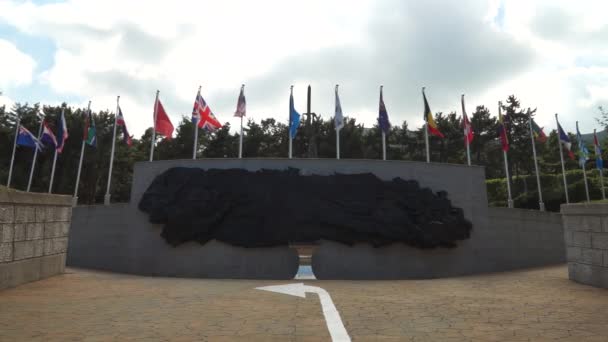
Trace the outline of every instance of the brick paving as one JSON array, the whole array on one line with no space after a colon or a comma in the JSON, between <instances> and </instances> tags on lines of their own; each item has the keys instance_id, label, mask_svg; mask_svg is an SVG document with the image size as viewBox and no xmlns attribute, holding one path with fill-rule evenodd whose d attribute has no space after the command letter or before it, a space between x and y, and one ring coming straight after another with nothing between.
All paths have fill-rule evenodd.
<instances>
[{"instance_id":1,"label":"brick paving","mask_svg":"<svg viewBox=\"0 0 608 342\"><path fill-rule=\"evenodd\" d=\"M284 281L218 280L158 278L132 276L75 269L68 269L66 274L0 291L0 341L296 341L330 341L317 296L309 293L304 299L255 289L255 287L292 282ZM406 281L305 281L305 283L326 289L330 294L353 341L539 341L550 340L573 341L608 341L608 290L581 285L568 280L565 265L547 268L458 278Z\"/></svg>"}]
</instances>

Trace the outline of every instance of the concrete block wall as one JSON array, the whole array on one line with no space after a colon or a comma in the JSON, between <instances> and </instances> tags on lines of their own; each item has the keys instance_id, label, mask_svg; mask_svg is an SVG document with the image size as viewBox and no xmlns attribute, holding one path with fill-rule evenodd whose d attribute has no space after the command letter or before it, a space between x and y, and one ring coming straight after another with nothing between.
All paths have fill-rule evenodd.
<instances>
[{"instance_id":1,"label":"concrete block wall","mask_svg":"<svg viewBox=\"0 0 608 342\"><path fill-rule=\"evenodd\" d=\"M561 206L561 211L563 216L564 238L568 263L569 279L585 284L599 287L608 288L608 204L571 204Z\"/></svg>"},{"instance_id":2,"label":"concrete block wall","mask_svg":"<svg viewBox=\"0 0 608 342\"><path fill-rule=\"evenodd\" d=\"M71 216L71 197L67 196L14 192L2 192L0 196L0 289L16 286L20 284L45 278L64 272Z\"/></svg>"}]
</instances>

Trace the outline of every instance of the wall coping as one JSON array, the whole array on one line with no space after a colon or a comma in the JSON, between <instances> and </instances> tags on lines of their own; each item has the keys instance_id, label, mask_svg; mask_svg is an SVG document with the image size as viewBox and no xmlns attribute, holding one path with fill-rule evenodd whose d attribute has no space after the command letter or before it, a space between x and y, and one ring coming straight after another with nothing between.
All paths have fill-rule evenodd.
<instances>
[{"instance_id":1,"label":"wall coping","mask_svg":"<svg viewBox=\"0 0 608 342\"><path fill-rule=\"evenodd\" d=\"M560 211L562 215L587 215L604 216L608 216L608 203L578 203L574 204L562 204L561 207L561 211Z\"/></svg>"},{"instance_id":2,"label":"wall coping","mask_svg":"<svg viewBox=\"0 0 608 342\"><path fill-rule=\"evenodd\" d=\"M72 206L72 196L41 193L31 193L19 191L9 190L7 191L0 192L0 204L12 204L35 205L62 206Z\"/></svg>"},{"instance_id":3,"label":"wall coping","mask_svg":"<svg viewBox=\"0 0 608 342\"><path fill-rule=\"evenodd\" d=\"M388 163L416 164L420 164L436 166L445 166L461 168L483 169L486 170L484 166L448 163L429 162L429 163L421 161L401 160L364 159L346 159L324 158L294 158L290 159L286 158L279 158L275 157L263 158L203 158L192 160L194 159L175 159L147 161L139 161L134 164L137 165L145 165L151 163L173 163L177 161L184 162L191 164L197 164L205 161L205 160L217 162L218 161L237 161L243 163L250 161L270 160L275 161L316 162L320 160L327 161L336 161L342 163L355 163L375 161L375 162Z\"/></svg>"}]
</instances>

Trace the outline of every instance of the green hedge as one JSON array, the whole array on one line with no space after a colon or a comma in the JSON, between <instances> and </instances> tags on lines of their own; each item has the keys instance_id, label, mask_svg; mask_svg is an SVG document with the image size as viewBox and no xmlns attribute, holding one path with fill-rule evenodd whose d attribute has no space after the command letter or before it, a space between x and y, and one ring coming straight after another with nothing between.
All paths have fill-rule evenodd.
<instances>
[{"instance_id":1,"label":"green hedge","mask_svg":"<svg viewBox=\"0 0 608 342\"><path fill-rule=\"evenodd\" d=\"M513 183L511 187L514 204L516 208L538 209L538 195L536 179L536 175L526 175L513 177ZM566 202L565 195L563 189L563 178L561 173L552 175L544 174L540 175L543 198L547 210L554 211L558 211L561 204ZM586 201L586 197L582 170L568 170L566 174L569 198L571 203L582 202ZM505 178L500 178L496 179L490 179L486 181L489 205L498 207L507 206L507 188ZM602 200L600 185L599 172L597 169L587 170L587 177L589 185L589 191L591 200ZM604 177L604 184L608 185L606 177Z\"/></svg>"}]
</instances>

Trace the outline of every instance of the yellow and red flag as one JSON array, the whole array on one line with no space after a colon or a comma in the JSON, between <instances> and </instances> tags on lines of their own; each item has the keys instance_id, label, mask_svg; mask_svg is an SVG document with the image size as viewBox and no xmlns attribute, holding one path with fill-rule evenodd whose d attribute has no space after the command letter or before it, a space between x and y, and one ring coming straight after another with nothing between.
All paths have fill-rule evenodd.
<instances>
[{"instance_id":1,"label":"yellow and red flag","mask_svg":"<svg viewBox=\"0 0 608 342\"><path fill-rule=\"evenodd\" d=\"M424 109L424 119L427 124L428 130L428 132L432 134L441 138L444 138L444 136L439 130L433 118L433 115L431 111L423 89Z\"/></svg>"}]
</instances>

